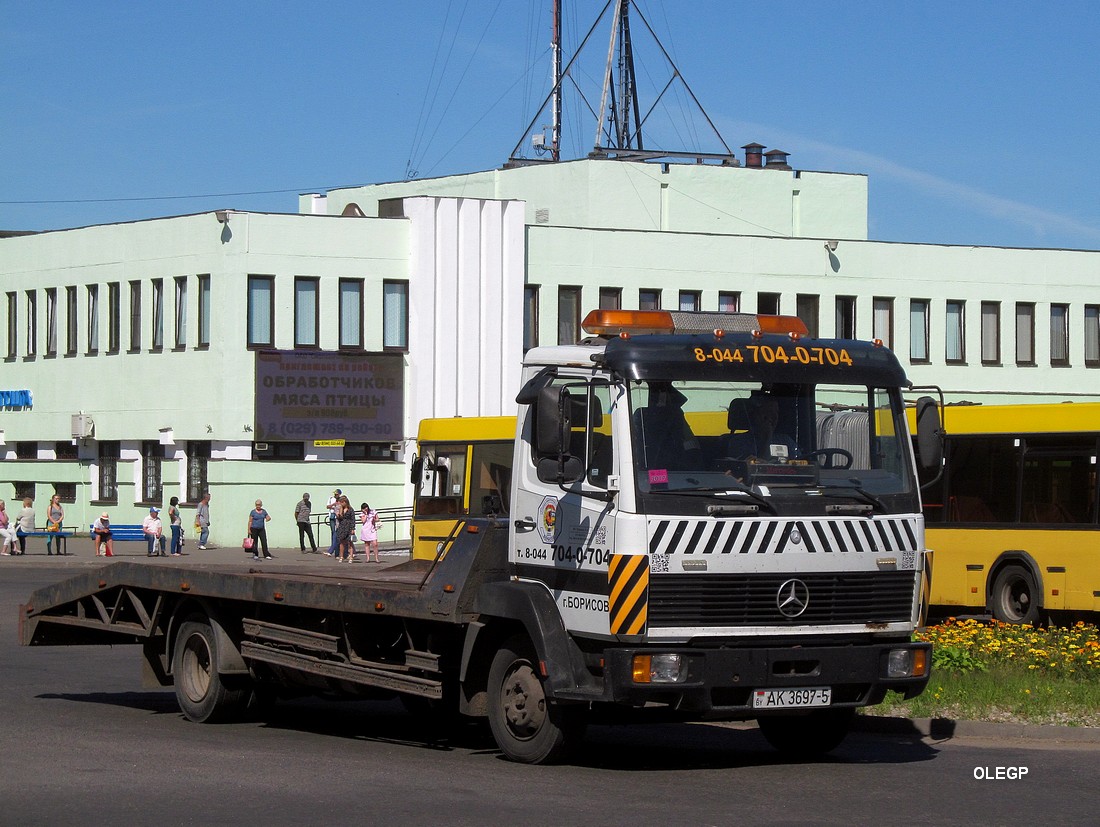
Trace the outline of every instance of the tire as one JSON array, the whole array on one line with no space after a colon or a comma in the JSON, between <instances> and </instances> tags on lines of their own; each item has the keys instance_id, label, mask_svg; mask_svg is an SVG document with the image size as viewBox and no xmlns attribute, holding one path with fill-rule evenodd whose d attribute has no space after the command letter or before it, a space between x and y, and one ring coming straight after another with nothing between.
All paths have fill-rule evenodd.
<instances>
[{"instance_id":1,"label":"tire","mask_svg":"<svg viewBox=\"0 0 1100 827\"><path fill-rule=\"evenodd\" d=\"M1040 618L1040 608L1038 604L1038 593L1035 578L1028 569L1017 565L1010 565L999 571L993 582L990 598L990 608L994 617L1003 622L1017 624L1037 624Z\"/></svg>"},{"instance_id":2,"label":"tire","mask_svg":"<svg viewBox=\"0 0 1100 827\"><path fill-rule=\"evenodd\" d=\"M242 719L246 715L253 692L252 681L235 677L228 679L219 674L216 638L212 628L205 619L192 618L182 623L176 636L172 662L174 684L177 701L185 717L194 722L216 723Z\"/></svg>"},{"instance_id":3,"label":"tire","mask_svg":"<svg viewBox=\"0 0 1100 827\"><path fill-rule=\"evenodd\" d=\"M773 716L763 716L758 719L758 725L762 733L771 746L786 757L798 759L817 758L835 749L848 734L856 711L851 708L813 710L805 714Z\"/></svg>"},{"instance_id":4,"label":"tire","mask_svg":"<svg viewBox=\"0 0 1100 827\"><path fill-rule=\"evenodd\" d=\"M583 738L586 721L586 707L579 705L556 704L547 699L542 679L538 674L536 658L527 639L522 636L516 636L506 641L494 656L488 676L488 719L495 742L507 758L520 763L533 764L551 763L566 756Z\"/></svg>"}]
</instances>

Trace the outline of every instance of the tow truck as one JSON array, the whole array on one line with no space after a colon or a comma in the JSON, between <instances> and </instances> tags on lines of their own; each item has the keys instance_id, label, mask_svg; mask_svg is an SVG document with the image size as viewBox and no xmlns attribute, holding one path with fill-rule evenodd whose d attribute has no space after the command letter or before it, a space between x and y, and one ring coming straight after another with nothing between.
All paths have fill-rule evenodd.
<instances>
[{"instance_id":1,"label":"tow truck","mask_svg":"<svg viewBox=\"0 0 1100 827\"><path fill-rule=\"evenodd\" d=\"M811 338L797 317L602 310L585 317L586 339L577 345L535 348L526 353L515 417L425 422L414 463L414 548L409 562L370 573L260 569L232 572L184 564L169 569L119 561L33 593L20 610L20 638L25 645L132 643L141 647L147 683L173 686L182 713L192 721L234 720L258 713L281 696L320 692L356 696L401 695L414 708L486 719L502 754L521 763L563 760L582 741L587 720L605 710L628 710L639 720L756 720L769 743L788 756L818 756L841 743L859 707L878 703L892 690L913 698L929 680L930 646L911 640L924 604L929 566L904 392L911 387L893 354L879 342ZM859 411L861 429L834 428L832 410ZM769 423L758 422L762 407L774 412ZM925 463L936 463L935 451L921 449Z\"/></svg>"}]
</instances>

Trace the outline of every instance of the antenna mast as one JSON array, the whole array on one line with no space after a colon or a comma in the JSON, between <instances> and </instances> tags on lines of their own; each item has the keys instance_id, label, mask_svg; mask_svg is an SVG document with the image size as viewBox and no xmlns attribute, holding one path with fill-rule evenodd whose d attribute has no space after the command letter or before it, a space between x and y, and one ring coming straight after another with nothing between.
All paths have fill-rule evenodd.
<instances>
[{"instance_id":1,"label":"antenna mast","mask_svg":"<svg viewBox=\"0 0 1100 827\"><path fill-rule=\"evenodd\" d=\"M555 162L560 161L560 140L562 113L561 85L562 79L561 17L561 0L553 0L552 54L553 58L553 87L551 149L551 158Z\"/></svg>"}]
</instances>

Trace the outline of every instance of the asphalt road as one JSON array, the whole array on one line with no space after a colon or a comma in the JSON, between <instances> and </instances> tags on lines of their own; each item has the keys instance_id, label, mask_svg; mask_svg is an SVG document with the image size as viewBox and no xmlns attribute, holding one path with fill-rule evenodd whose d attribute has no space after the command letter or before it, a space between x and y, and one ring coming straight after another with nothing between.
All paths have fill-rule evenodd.
<instances>
[{"instance_id":1,"label":"asphalt road","mask_svg":"<svg viewBox=\"0 0 1100 827\"><path fill-rule=\"evenodd\" d=\"M139 650L131 647L24 648L17 645L17 606L34 588L60 579L68 568L95 561L0 560L0 824L239 825L324 824L450 825L537 824L543 825L874 824L1093 824L1100 808L1100 744L966 736L941 740L910 734L853 734L830 758L817 763L783 764L754 728L707 725L593 726L579 760L563 766L529 767L503 761L482 727L472 726L451 738L440 736L393 702L298 701L277 706L266 723L194 725L180 716L171 690L142 691Z\"/></svg>"}]
</instances>

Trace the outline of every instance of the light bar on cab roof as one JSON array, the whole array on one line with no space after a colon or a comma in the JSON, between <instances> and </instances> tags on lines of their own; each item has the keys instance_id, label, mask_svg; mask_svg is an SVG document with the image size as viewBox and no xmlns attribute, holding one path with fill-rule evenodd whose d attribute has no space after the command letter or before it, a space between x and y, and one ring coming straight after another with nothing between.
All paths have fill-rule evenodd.
<instances>
[{"instance_id":1,"label":"light bar on cab roof","mask_svg":"<svg viewBox=\"0 0 1100 827\"><path fill-rule=\"evenodd\" d=\"M582 328L587 334L599 336L634 335L661 333L709 333L718 331L750 333L756 331L772 334L795 334L801 336L808 335L808 328L798 316L760 315L743 313L598 309L588 313L582 323Z\"/></svg>"}]
</instances>

